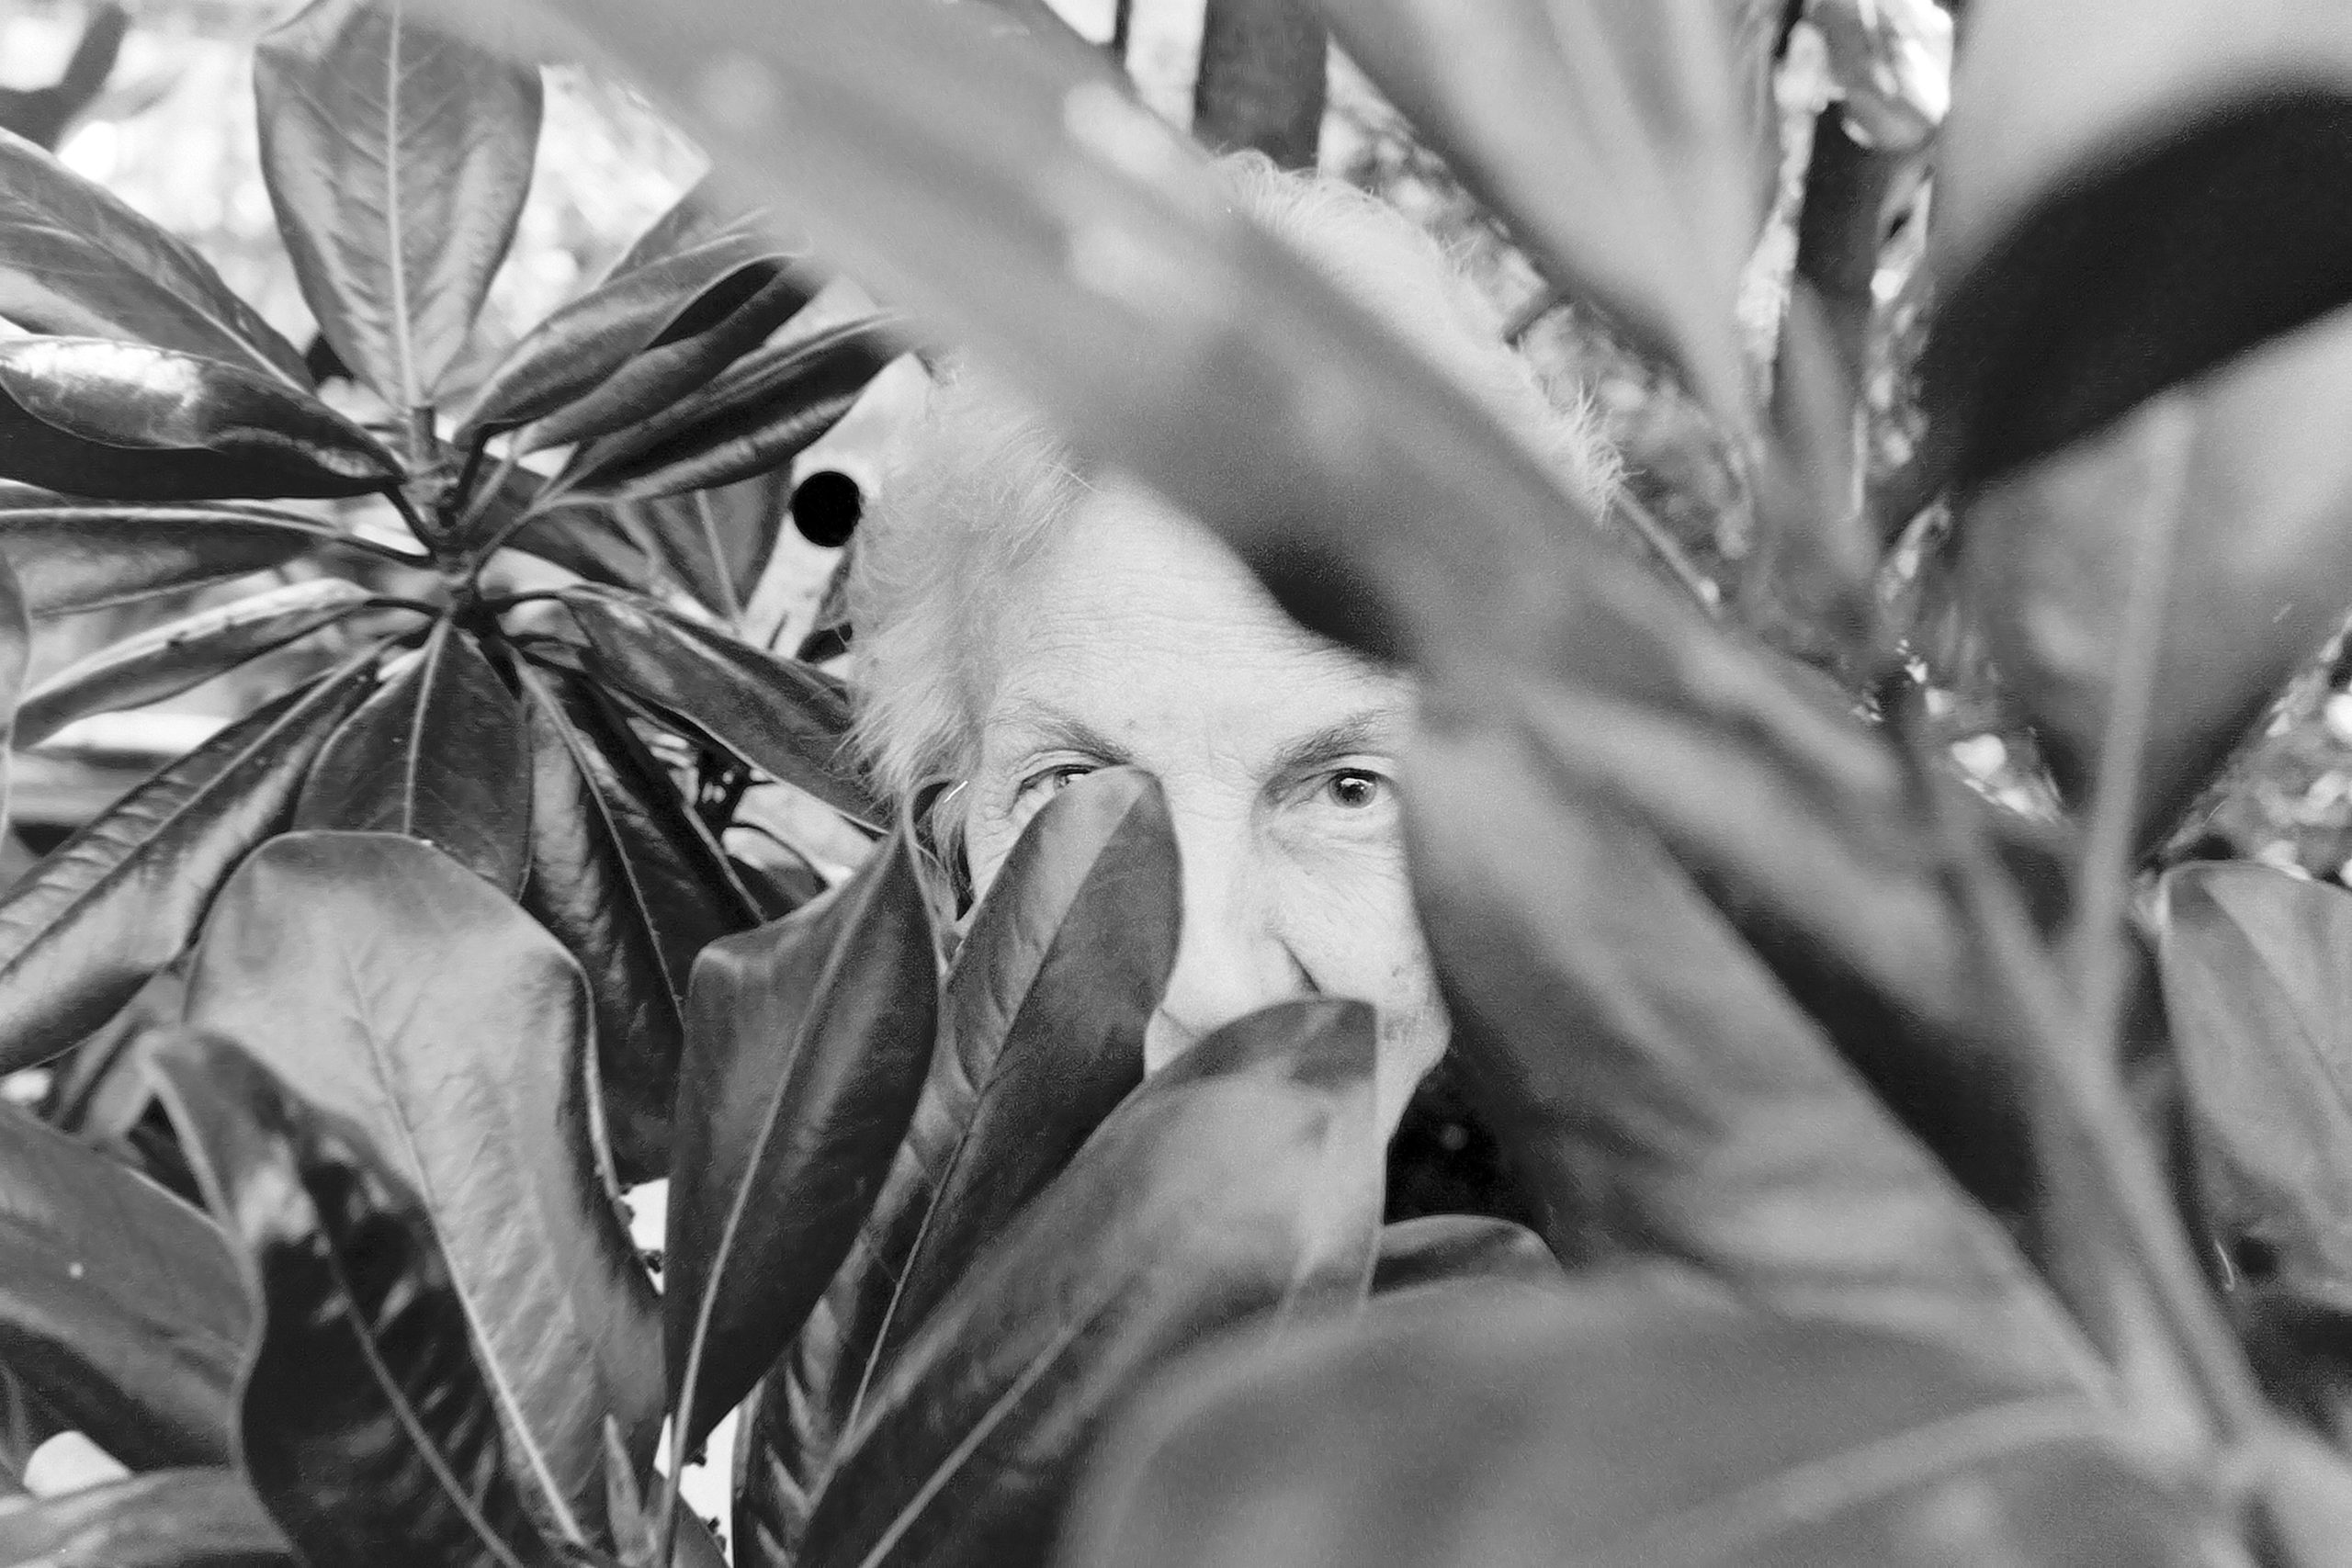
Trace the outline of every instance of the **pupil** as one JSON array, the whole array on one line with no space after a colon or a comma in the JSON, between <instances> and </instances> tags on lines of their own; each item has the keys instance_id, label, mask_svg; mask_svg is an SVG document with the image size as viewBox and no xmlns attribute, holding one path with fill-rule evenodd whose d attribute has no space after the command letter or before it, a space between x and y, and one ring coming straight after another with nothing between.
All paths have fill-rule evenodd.
<instances>
[{"instance_id":1,"label":"pupil","mask_svg":"<svg viewBox=\"0 0 2352 1568\"><path fill-rule=\"evenodd\" d=\"M1340 804L1352 807L1368 804L1372 792L1372 781L1360 775L1342 775L1334 780L1333 786L1336 797Z\"/></svg>"}]
</instances>

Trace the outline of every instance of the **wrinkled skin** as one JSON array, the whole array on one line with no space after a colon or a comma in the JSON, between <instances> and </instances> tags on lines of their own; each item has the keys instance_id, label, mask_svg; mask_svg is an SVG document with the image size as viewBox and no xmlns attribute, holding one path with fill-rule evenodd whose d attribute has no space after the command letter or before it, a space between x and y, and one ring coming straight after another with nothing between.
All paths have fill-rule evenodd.
<instances>
[{"instance_id":1,"label":"wrinkled skin","mask_svg":"<svg viewBox=\"0 0 2352 1568\"><path fill-rule=\"evenodd\" d=\"M1168 994L1146 1033L1147 1070L1158 1069L1224 1022L1280 999L1318 993L1369 1000L1381 1017L1379 1096L1384 1131L1393 1131L1415 1084L1442 1053L1449 1030L1408 895L1395 772L1411 721L1414 692L1408 680L1308 634L1288 620L1222 543L1131 490L1097 491L1019 573L994 658L964 824L974 885L984 890L1029 819L1055 790L1101 765L1133 764L1156 774L1165 791L1182 857L1183 932Z\"/></svg>"}]
</instances>

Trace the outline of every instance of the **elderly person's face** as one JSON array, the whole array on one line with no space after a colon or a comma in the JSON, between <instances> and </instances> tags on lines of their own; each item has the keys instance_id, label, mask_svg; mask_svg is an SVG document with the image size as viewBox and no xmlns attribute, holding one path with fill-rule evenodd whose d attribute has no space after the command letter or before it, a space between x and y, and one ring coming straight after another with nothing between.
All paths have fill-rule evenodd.
<instances>
[{"instance_id":1,"label":"elderly person's face","mask_svg":"<svg viewBox=\"0 0 2352 1568\"><path fill-rule=\"evenodd\" d=\"M1146 1035L1147 1068L1159 1067L1221 1024L1276 1000L1317 992L1371 1001L1381 1016L1380 1100L1385 1126L1393 1127L1414 1084L1442 1053L1448 1030L1408 896L1394 762L1408 725L1413 694L1408 681L1298 628L1218 541L1129 491L1096 494L1019 574L1001 625L994 685L983 707L965 837L974 880L984 889L1028 821L1057 788L1098 767L1132 763L1156 775L1165 791L1181 852L1184 906L1181 947L1168 992Z\"/></svg>"}]
</instances>

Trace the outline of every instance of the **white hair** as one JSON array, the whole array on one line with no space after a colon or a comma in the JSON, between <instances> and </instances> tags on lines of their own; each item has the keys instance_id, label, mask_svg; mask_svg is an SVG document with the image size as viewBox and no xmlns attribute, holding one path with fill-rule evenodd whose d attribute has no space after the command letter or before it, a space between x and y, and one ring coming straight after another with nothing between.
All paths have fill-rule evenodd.
<instances>
[{"instance_id":1,"label":"white hair","mask_svg":"<svg viewBox=\"0 0 2352 1568\"><path fill-rule=\"evenodd\" d=\"M926 784L965 776L976 753L980 718L995 684L994 630L1012 574L1070 519L1083 496L1118 479L1087 472L1053 426L986 375L960 366L944 374L904 460L888 475L854 544L848 585L855 745L885 799L911 804ZM1246 153L1219 160L1240 209L1351 297L1382 317L1553 462L1563 481L1600 509L1617 482L1617 463L1578 392L1565 400L1549 393L1529 362L1504 343L1498 315L1431 237L1385 202L1336 180L1284 173L1261 155Z\"/></svg>"}]
</instances>

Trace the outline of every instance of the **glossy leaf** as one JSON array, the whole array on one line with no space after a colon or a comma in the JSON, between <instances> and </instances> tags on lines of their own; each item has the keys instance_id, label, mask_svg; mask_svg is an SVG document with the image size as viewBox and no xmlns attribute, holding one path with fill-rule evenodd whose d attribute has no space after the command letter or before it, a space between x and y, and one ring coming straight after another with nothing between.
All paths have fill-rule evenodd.
<instances>
[{"instance_id":1,"label":"glossy leaf","mask_svg":"<svg viewBox=\"0 0 2352 1568\"><path fill-rule=\"evenodd\" d=\"M2351 184L2352 17L2338 7L2274 0L2220 6L2204 0L2078 0L2064 6L1995 0L1968 8L1949 120L1939 139L1930 258L1939 285L1938 314L1923 367L1926 395L1958 481L1970 486L2061 449L2157 393L2352 301L2352 284L2337 263Z\"/></svg>"},{"instance_id":2,"label":"glossy leaf","mask_svg":"<svg viewBox=\"0 0 2352 1568\"><path fill-rule=\"evenodd\" d=\"M0 499L0 556L14 568L32 615L45 618L130 603L148 596L273 569L321 549L390 555L338 530L305 518L223 508L85 505L35 491Z\"/></svg>"},{"instance_id":3,"label":"glossy leaf","mask_svg":"<svg viewBox=\"0 0 2352 1568\"><path fill-rule=\"evenodd\" d=\"M522 668L533 772L529 873L522 905L581 962L594 998L600 1100L620 1180L626 1185L669 1174L671 1130L688 983L695 955L711 942L757 923L761 913L675 786L591 686L567 672Z\"/></svg>"},{"instance_id":4,"label":"glossy leaf","mask_svg":"<svg viewBox=\"0 0 2352 1568\"><path fill-rule=\"evenodd\" d=\"M192 941L217 888L254 845L289 822L304 776L328 737L374 684L371 652L227 728L123 796L35 867L0 900L0 1074L55 1056L94 1031Z\"/></svg>"},{"instance_id":5,"label":"glossy leaf","mask_svg":"<svg viewBox=\"0 0 2352 1568\"><path fill-rule=\"evenodd\" d=\"M254 72L262 165L305 299L338 355L398 411L431 405L466 345L493 274L507 252L530 181L541 116L542 90L537 67L513 64L418 19L400 0L317 0L255 45Z\"/></svg>"},{"instance_id":6,"label":"glossy leaf","mask_svg":"<svg viewBox=\"0 0 2352 1568\"><path fill-rule=\"evenodd\" d=\"M1381 1180L1372 1010L1363 1003L1319 998L1284 1004L1228 1025L1151 1077L1096 1133L1059 1178L1004 1232L909 1345L851 1432L810 1520L799 1563L822 1568L876 1562L980 1564L1038 1560L1047 1551L1078 1464L1111 1405L1167 1363L1210 1336L1253 1321L1279 1332L1319 1313L1346 1310L1363 1299L1376 1251Z\"/></svg>"},{"instance_id":7,"label":"glossy leaf","mask_svg":"<svg viewBox=\"0 0 2352 1568\"><path fill-rule=\"evenodd\" d=\"M530 861L531 760L521 709L472 637L446 619L436 624L419 658L398 671L337 730L313 767L296 814L296 827L395 833L431 844L510 895L520 890Z\"/></svg>"},{"instance_id":8,"label":"glossy leaf","mask_svg":"<svg viewBox=\"0 0 2352 1568\"><path fill-rule=\"evenodd\" d=\"M2346 310L2165 393L2098 434L1983 489L1967 506L1961 538L1970 591L2008 696L2019 705L2062 786L2077 803L2087 799L2109 720L2131 572L2150 531L2165 530L2169 568L2138 798L2140 842L2160 837L2186 809L2282 683L2335 628L2352 594L2352 456L2329 413L2352 389L2352 310Z\"/></svg>"},{"instance_id":9,"label":"glossy leaf","mask_svg":"<svg viewBox=\"0 0 2352 1568\"><path fill-rule=\"evenodd\" d=\"M1154 779L1127 770L1111 770L1068 785L1037 815L1001 869L960 949L947 987L942 1045L901 1158L911 1168L905 1205L868 1231L899 1282L874 1330L868 1371L892 1358L990 1240L1061 1168L1143 1077L1144 1034L1174 968L1182 912L1178 849L1164 795Z\"/></svg>"},{"instance_id":10,"label":"glossy leaf","mask_svg":"<svg viewBox=\"0 0 2352 1568\"><path fill-rule=\"evenodd\" d=\"M1918 1568L1962 1562L2100 1568L2211 1562L2234 1529L2208 1497L2145 1471L2111 1416L2083 1397L2021 1385L1947 1348L1849 1326L1787 1321L1713 1297L1661 1268L1591 1277L1532 1301L1521 1293L1401 1298L1362 1319L1205 1363L1156 1400L1113 1445L1057 1561L1068 1564L1383 1568L1526 1561L1803 1568Z\"/></svg>"},{"instance_id":11,"label":"glossy leaf","mask_svg":"<svg viewBox=\"0 0 2352 1568\"><path fill-rule=\"evenodd\" d=\"M339 497L363 495L398 482L400 466L375 438L318 400L266 374L173 351L99 338L26 337L0 341L0 475L68 494L121 500L178 501L233 497Z\"/></svg>"},{"instance_id":12,"label":"glossy leaf","mask_svg":"<svg viewBox=\"0 0 2352 1568\"><path fill-rule=\"evenodd\" d=\"M616 525L644 545L661 570L729 627L740 627L788 514L792 483L789 465L729 484L639 502L616 503L612 509Z\"/></svg>"},{"instance_id":13,"label":"glossy leaf","mask_svg":"<svg viewBox=\"0 0 2352 1568\"><path fill-rule=\"evenodd\" d=\"M30 746L84 715L137 707L184 692L253 659L335 624L371 602L368 590L342 578L317 578L285 585L195 613L107 647L53 674L25 696L17 715L17 743Z\"/></svg>"},{"instance_id":14,"label":"glossy leaf","mask_svg":"<svg viewBox=\"0 0 2352 1568\"><path fill-rule=\"evenodd\" d=\"M7 831L9 821L9 756L21 725L18 708L30 660L31 621L22 587L6 555L0 553L0 835Z\"/></svg>"},{"instance_id":15,"label":"glossy leaf","mask_svg":"<svg viewBox=\"0 0 2352 1568\"><path fill-rule=\"evenodd\" d=\"M2183 1074L2185 1108L2207 1224L2225 1247L2266 1248L2287 1284L2325 1299L2352 1299L2352 893L2253 863L2178 866L2163 879L2159 951L2166 1014Z\"/></svg>"},{"instance_id":16,"label":"glossy leaf","mask_svg":"<svg viewBox=\"0 0 2352 1568\"><path fill-rule=\"evenodd\" d=\"M664 1283L664 1343L672 1375L673 1413L690 1399L692 1411L678 1417L691 1447L733 1406L789 1340L857 1235L911 1117L933 1052L939 998L933 938L905 831L876 850L848 884L809 908L712 946L695 964L679 1084Z\"/></svg>"},{"instance_id":17,"label":"glossy leaf","mask_svg":"<svg viewBox=\"0 0 2352 1568\"><path fill-rule=\"evenodd\" d=\"M842 417L870 380L901 351L899 328L881 318L845 322L810 337L745 355L704 387L582 453L562 478L566 487L639 500L725 485L786 466Z\"/></svg>"},{"instance_id":18,"label":"glossy leaf","mask_svg":"<svg viewBox=\"0 0 2352 1568\"><path fill-rule=\"evenodd\" d=\"M220 1235L201 1214L129 1170L12 1107L0 1107L0 1360L40 1399L63 1429L80 1430L134 1470L230 1462L233 1389L251 1314L233 1261Z\"/></svg>"},{"instance_id":19,"label":"glossy leaf","mask_svg":"<svg viewBox=\"0 0 2352 1568\"><path fill-rule=\"evenodd\" d=\"M1450 166L1506 218L1566 294L1602 310L1679 367L1720 414L1736 419L1748 403L1732 321L1740 273L1761 229L1777 161L1777 124L1761 109L1779 9L1739 0L1611 0L1566 6L1525 0L1466 8L1441 0L1316 0L1339 41L1446 156ZM1736 54L1734 24L1764 36L1740 38L1760 60Z\"/></svg>"},{"instance_id":20,"label":"glossy leaf","mask_svg":"<svg viewBox=\"0 0 2352 1568\"><path fill-rule=\"evenodd\" d=\"M1143 1035L1172 970L1180 918L1178 852L1157 782L1128 770L1108 770L1071 783L1034 817L973 917L946 989L940 1039L906 1137L853 1248L767 1377L752 1420L738 1433L751 1483L738 1498L738 1539L763 1537L786 1554L797 1548L817 1483L881 1371L984 1247L1048 1183L1143 1076Z\"/></svg>"},{"instance_id":21,"label":"glossy leaf","mask_svg":"<svg viewBox=\"0 0 2352 1568\"><path fill-rule=\"evenodd\" d=\"M1374 1296L1437 1285L1491 1288L1508 1284L1554 1290L1566 1285L1567 1277L1541 1237L1520 1224L1482 1215L1434 1214L1384 1226L1371 1289Z\"/></svg>"},{"instance_id":22,"label":"glossy leaf","mask_svg":"<svg viewBox=\"0 0 2352 1568\"><path fill-rule=\"evenodd\" d=\"M1474 1102L1529 1184L1544 1236L1567 1262L1619 1246L1690 1259L1773 1310L1950 1341L2059 1387L2097 1383L2085 1346L2001 1230L1893 1120L1700 891L1611 805L1547 776L1520 736L1498 728L1440 723L1410 768L1408 791L1419 897L1455 1025L1453 1049Z\"/></svg>"},{"instance_id":23,"label":"glossy leaf","mask_svg":"<svg viewBox=\"0 0 2352 1568\"><path fill-rule=\"evenodd\" d=\"M590 440L659 412L756 347L810 299L812 285L786 268L788 248L755 232L736 231L692 249L616 275L548 317L512 350L480 392L457 440L463 446L476 435L528 425L520 441L526 451Z\"/></svg>"},{"instance_id":24,"label":"glossy leaf","mask_svg":"<svg viewBox=\"0 0 2352 1568\"><path fill-rule=\"evenodd\" d=\"M241 1382L239 1461L263 1504L306 1561L379 1568L415 1562L551 1566L558 1561L530 1524L502 1451L496 1400L471 1350L472 1311L441 1253L425 1205L379 1157L361 1128L306 1105L256 1058L227 1039L190 1033L156 1053L153 1071L220 1223L233 1237L257 1317Z\"/></svg>"},{"instance_id":25,"label":"glossy leaf","mask_svg":"<svg viewBox=\"0 0 2352 1568\"><path fill-rule=\"evenodd\" d=\"M843 748L850 711L841 682L813 668L785 660L686 619L640 596L578 587L559 594L588 638L589 669L671 726L862 820L877 821L881 815L855 778Z\"/></svg>"},{"instance_id":26,"label":"glossy leaf","mask_svg":"<svg viewBox=\"0 0 2352 1568\"><path fill-rule=\"evenodd\" d=\"M0 1563L11 1568L296 1568L283 1536L238 1472L222 1468L159 1470L116 1483L41 1500L0 1501Z\"/></svg>"},{"instance_id":27,"label":"glossy leaf","mask_svg":"<svg viewBox=\"0 0 2352 1568\"><path fill-rule=\"evenodd\" d=\"M278 838L254 853L223 891L207 927L190 981L188 1021L239 1041L307 1101L354 1122L397 1178L423 1197L496 1400L510 1467L537 1521L567 1540L594 1540L603 1529L602 1421L611 1414L640 1461L649 1454L663 1396L650 1284L592 1171L584 1100L592 1007L576 964L508 898L433 850L395 835L311 832Z\"/></svg>"},{"instance_id":28,"label":"glossy leaf","mask_svg":"<svg viewBox=\"0 0 2352 1568\"><path fill-rule=\"evenodd\" d=\"M293 387L311 386L300 354L229 288L193 247L160 228L97 185L74 174L47 152L13 134L0 133L0 317L31 332L62 337L102 337L142 343L269 375Z\"/></svg>"}]
</instances>

